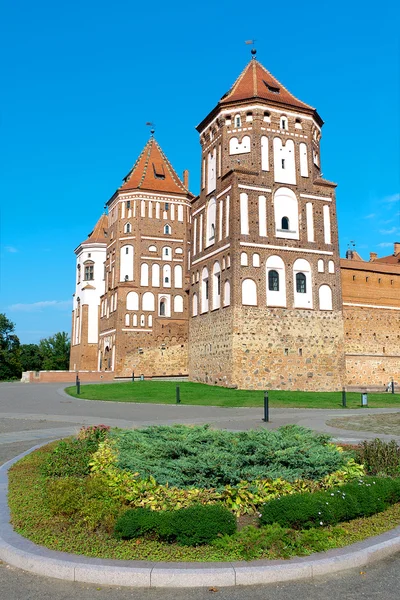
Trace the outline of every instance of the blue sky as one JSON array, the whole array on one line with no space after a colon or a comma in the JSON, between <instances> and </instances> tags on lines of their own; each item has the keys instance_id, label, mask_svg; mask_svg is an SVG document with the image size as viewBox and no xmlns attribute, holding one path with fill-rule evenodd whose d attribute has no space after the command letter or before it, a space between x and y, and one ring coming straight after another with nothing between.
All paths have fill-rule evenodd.
<instances>
[{"instance_id":1,"label":"blue sky","mask_svg":"<svg viewBox=\"0 0 400 600\"><path fill-rule=\"evenodd\" d=\"M248 39L256 39L257 57L294 95L316 107L324 120L321 161L324 176L338 183L337 195L341 256L352 239L365 259L371 250L383 255L391 253L394 241L400 241L399 47L398 42L399 4L395 2L341 1L325 2L245 3L237 1L159 2L72 0L67 2L14 0L2 6L0 34L2 98L0 119L1 163L0 309L14 322L22 343L36 342L59 330L70 331L71 296L74 290L75 257L73 251L92 229L106 202L121 182L149 137L146 120L156 123L156 137L179 174L188 167L192 192L199 192L200 147L195 127L230 87L250 58Z\"/></svg>"}]
</instances>

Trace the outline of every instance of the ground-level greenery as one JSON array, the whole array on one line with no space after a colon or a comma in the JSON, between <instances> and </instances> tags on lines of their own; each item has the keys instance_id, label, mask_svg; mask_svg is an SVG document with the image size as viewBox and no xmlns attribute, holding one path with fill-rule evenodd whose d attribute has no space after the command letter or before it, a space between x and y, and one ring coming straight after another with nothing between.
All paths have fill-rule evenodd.
<instances>
[{"instance_id":1,"label":"ground-level greenery","mask_svg":"<svg viewBox=\"0 0 400 600\"><path fill-rule=\"evenodd\" d=\"M115 461L113 439L114 432L109 432L105 426L84 429L77 439L53 443L27 456L11 468L9 482L9 501L12 522L17 532L37 543L53 549L94 557L145 560L190 561L226 561L262 558L274 559L305 555L346 545L386 531L400 524L400 505L396 504L378 514L335 525L300 529L289 529L276 523L260 526L257 513L248 514L224 502L236 514L243 514L238 519L238 531L232 535L224 535L207 544L194 547L163 541L156 537L121 539L113 533L116 521L129 506L134 508L143 505L140 500L146 495L148 480L140 480L139 474L121 469ZM390 464L395 475L399 473L398 450L380 443L366 443L360 455L366 459L368 473L385 472ZM289 495L307 491L331 488L338 485L338 475L333 474L313 482L302 480L282 485L282 481L269 481L269 496ZM175 490L150 481L151 493L145 506L159 510L175 510L186 503L191 490L184 490L183 500L166 507L151 504L161 488L174 496ZM300 440L299 453L303 453L306 462L312 459L304 451L302 439L308 431L292 426L287 429L295 442L296 435ZM339 470L339 482L348 480L349 472ZM252 491L243 501L251 504L257 502ZM199 500L208 505L216 499L205 497ZM321 449L327 446L327 440L321 438ZM273 439L274 446L281 446L281 440ZM338 451L328 444L328 450L334 454ZM136 494L143 483L141 498ZM275 448L276 454L282 451Z\"/></svg>"},{"instance_id":2,"label":"ground-level greenery","mask_svg":"<svg viewBox=\"0 0 400 600\"><path fill-rule=\"evenodd\" d=\"M82 385L80 396L76 392L76 386L66 387L66 392L72 396L83 399L122 402L172 404L176 403L176 386L180 387L180 399L183 404L228 407L263 407L264 390L240 390L189 382L151 381L136 381L134 382L122 382L107 384L94 384ZM337 409L342 407L342 392L317 392L279 391L269 390L270 407L303 408L320 408ZM400 407L400 394L380 393L370 393L368 397L368 406L372 408L395 407ZM347 408L359 408L361 404L360 393L351 392L347 394Z\"/></svg>"}]
</instances>

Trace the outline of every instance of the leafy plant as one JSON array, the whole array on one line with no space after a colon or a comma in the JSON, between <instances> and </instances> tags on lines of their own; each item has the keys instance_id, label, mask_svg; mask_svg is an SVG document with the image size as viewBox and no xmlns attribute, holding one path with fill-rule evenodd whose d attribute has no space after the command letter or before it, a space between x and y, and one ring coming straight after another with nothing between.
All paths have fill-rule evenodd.
<instances>
[{"instance_id":1,"label":"leafy plant","mask_svg":"<svg viewBox=\"0 0 400 600\"><path fill-rule=\"evenodd\" d=\"M331 525L361 517L369 516L382 511L392 504L400 500L400 478L395 479L385 478L366 478L355 483L348 483L337 489L310 493L304 493L273 499L262 508L260 521L262 525L277 523L284 527L297 529Z\"/></svg>"},{"instance_id":2,"label":"leafy plant","mask_svg":"<svg viewBox=\"0 0 400 600\"><path fill-rule=\"evenodd\" d=\"M364 463L367 474L378 475L398 475L400 472L400 447L394 439L389 442L382 441L378 438L372 441L363 441L360 445L358 450L360 462Z\"/></svg>"},{"instance_id":3,"label":"leafy plant","mask_svg":"<svg viewBox=\"0 0 400 600\"><path fill-rule=\"evenodd\" d=\"M42 468L42 473L48 477L84 477L90 474L90 468L89 464L93 453L98 449L98 443L92 439L77 439L73 439L61 440L49 455Z\"/></svg>"}]
</instances>

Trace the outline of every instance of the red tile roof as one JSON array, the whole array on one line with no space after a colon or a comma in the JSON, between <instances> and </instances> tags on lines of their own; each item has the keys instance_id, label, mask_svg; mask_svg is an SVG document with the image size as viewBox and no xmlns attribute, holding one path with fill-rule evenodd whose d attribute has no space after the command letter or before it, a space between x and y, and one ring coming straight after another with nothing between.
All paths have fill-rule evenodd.
<instances>
[{"instance_id":1,"label":"red tile roof","mask_svg":"<svg viewBox=\"0 0 400 600\"><path fill-rule=\"evenodd\" d=\"M87 240L83 241L81 245L89 245L95 243L107 243L107 235L108 219L107 215L103 214L98 221L95 226L92 232L88 236Z\"/></svg>"},{"instance_id":2,"label":"red tile roof","mask_svg":"<svg viewBox=\"0 0 400 600\"><path fill-rule=\"evenodd\" d=\"M313 107L302 102L293 95L262 65L255 59L253 58L247 65L238 78L228 93L223 96L220 101L220 105L223 105L234 102L254 98L261 98L266 100L285 104L304 109L315 110Z\"/></svg>"},{"instance_id":3,"label":"red tile roof","mask_svg":"<svg viewBox=\"0 0 400 600\"><path fill-rule=\"evenodd\" d=\"M183 194L189 194L183 183L177 175L167 158L154 138L151 137L134 165L128 175L124 178L124 182L119 189L119 191L124 191L137 189L160 192Z\"/></svg>"}]
</instances>

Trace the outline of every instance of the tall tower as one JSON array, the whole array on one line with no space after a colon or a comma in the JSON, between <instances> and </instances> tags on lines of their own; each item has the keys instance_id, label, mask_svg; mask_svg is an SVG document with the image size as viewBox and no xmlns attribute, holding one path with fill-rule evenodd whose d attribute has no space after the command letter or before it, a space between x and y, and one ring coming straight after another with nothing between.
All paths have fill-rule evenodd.
<instances>
[{"instance_id":1,"label":"tall tower","mask_svg":"<svg viewBox=\"0 0 400 600\"><path fill-rule=\"evenodd\" d=\"M99 370L110 370L121 376L129 376L133 373L150 376L186 374L188 369L188 302L187 291L188 279L189 223L190 204L193 196L187 189L187 171L184 184L180 179L152 135L124 182L108 202L108 241L105 266L105 293L101 300L98 358Z\"/></svg>"},{"instance_id":2,"label":"tall tower","mask_svg":"<svg viewBox=\"0 0 400 600\"><path fill-rule=\"evenodd\" d=\"M72 327L70 361L70 370L97 370L97 357L100 299L104 292L104 263L106 258L107 236L107 216L103 214L86 240L79 245L75 251L76 257L76 283L73 301Z\"/></svg>"},{"instance_id":3,"label":"tall tower","mask_svg":"<svg viewBox=\"0 0 400 600\"><path fill-rule=\"evenodd\" d=\"M233 85L197 128L202 149L201 192L192 205L192 247L189 338L190 343L189 374L192 380L245 388L334 390L341 388L344 369L342 307L335 196L335 184L323 179L320 170L320 141L323 122L316 110L295 97L253 57Z\"/></svg>"}]
</instances>

